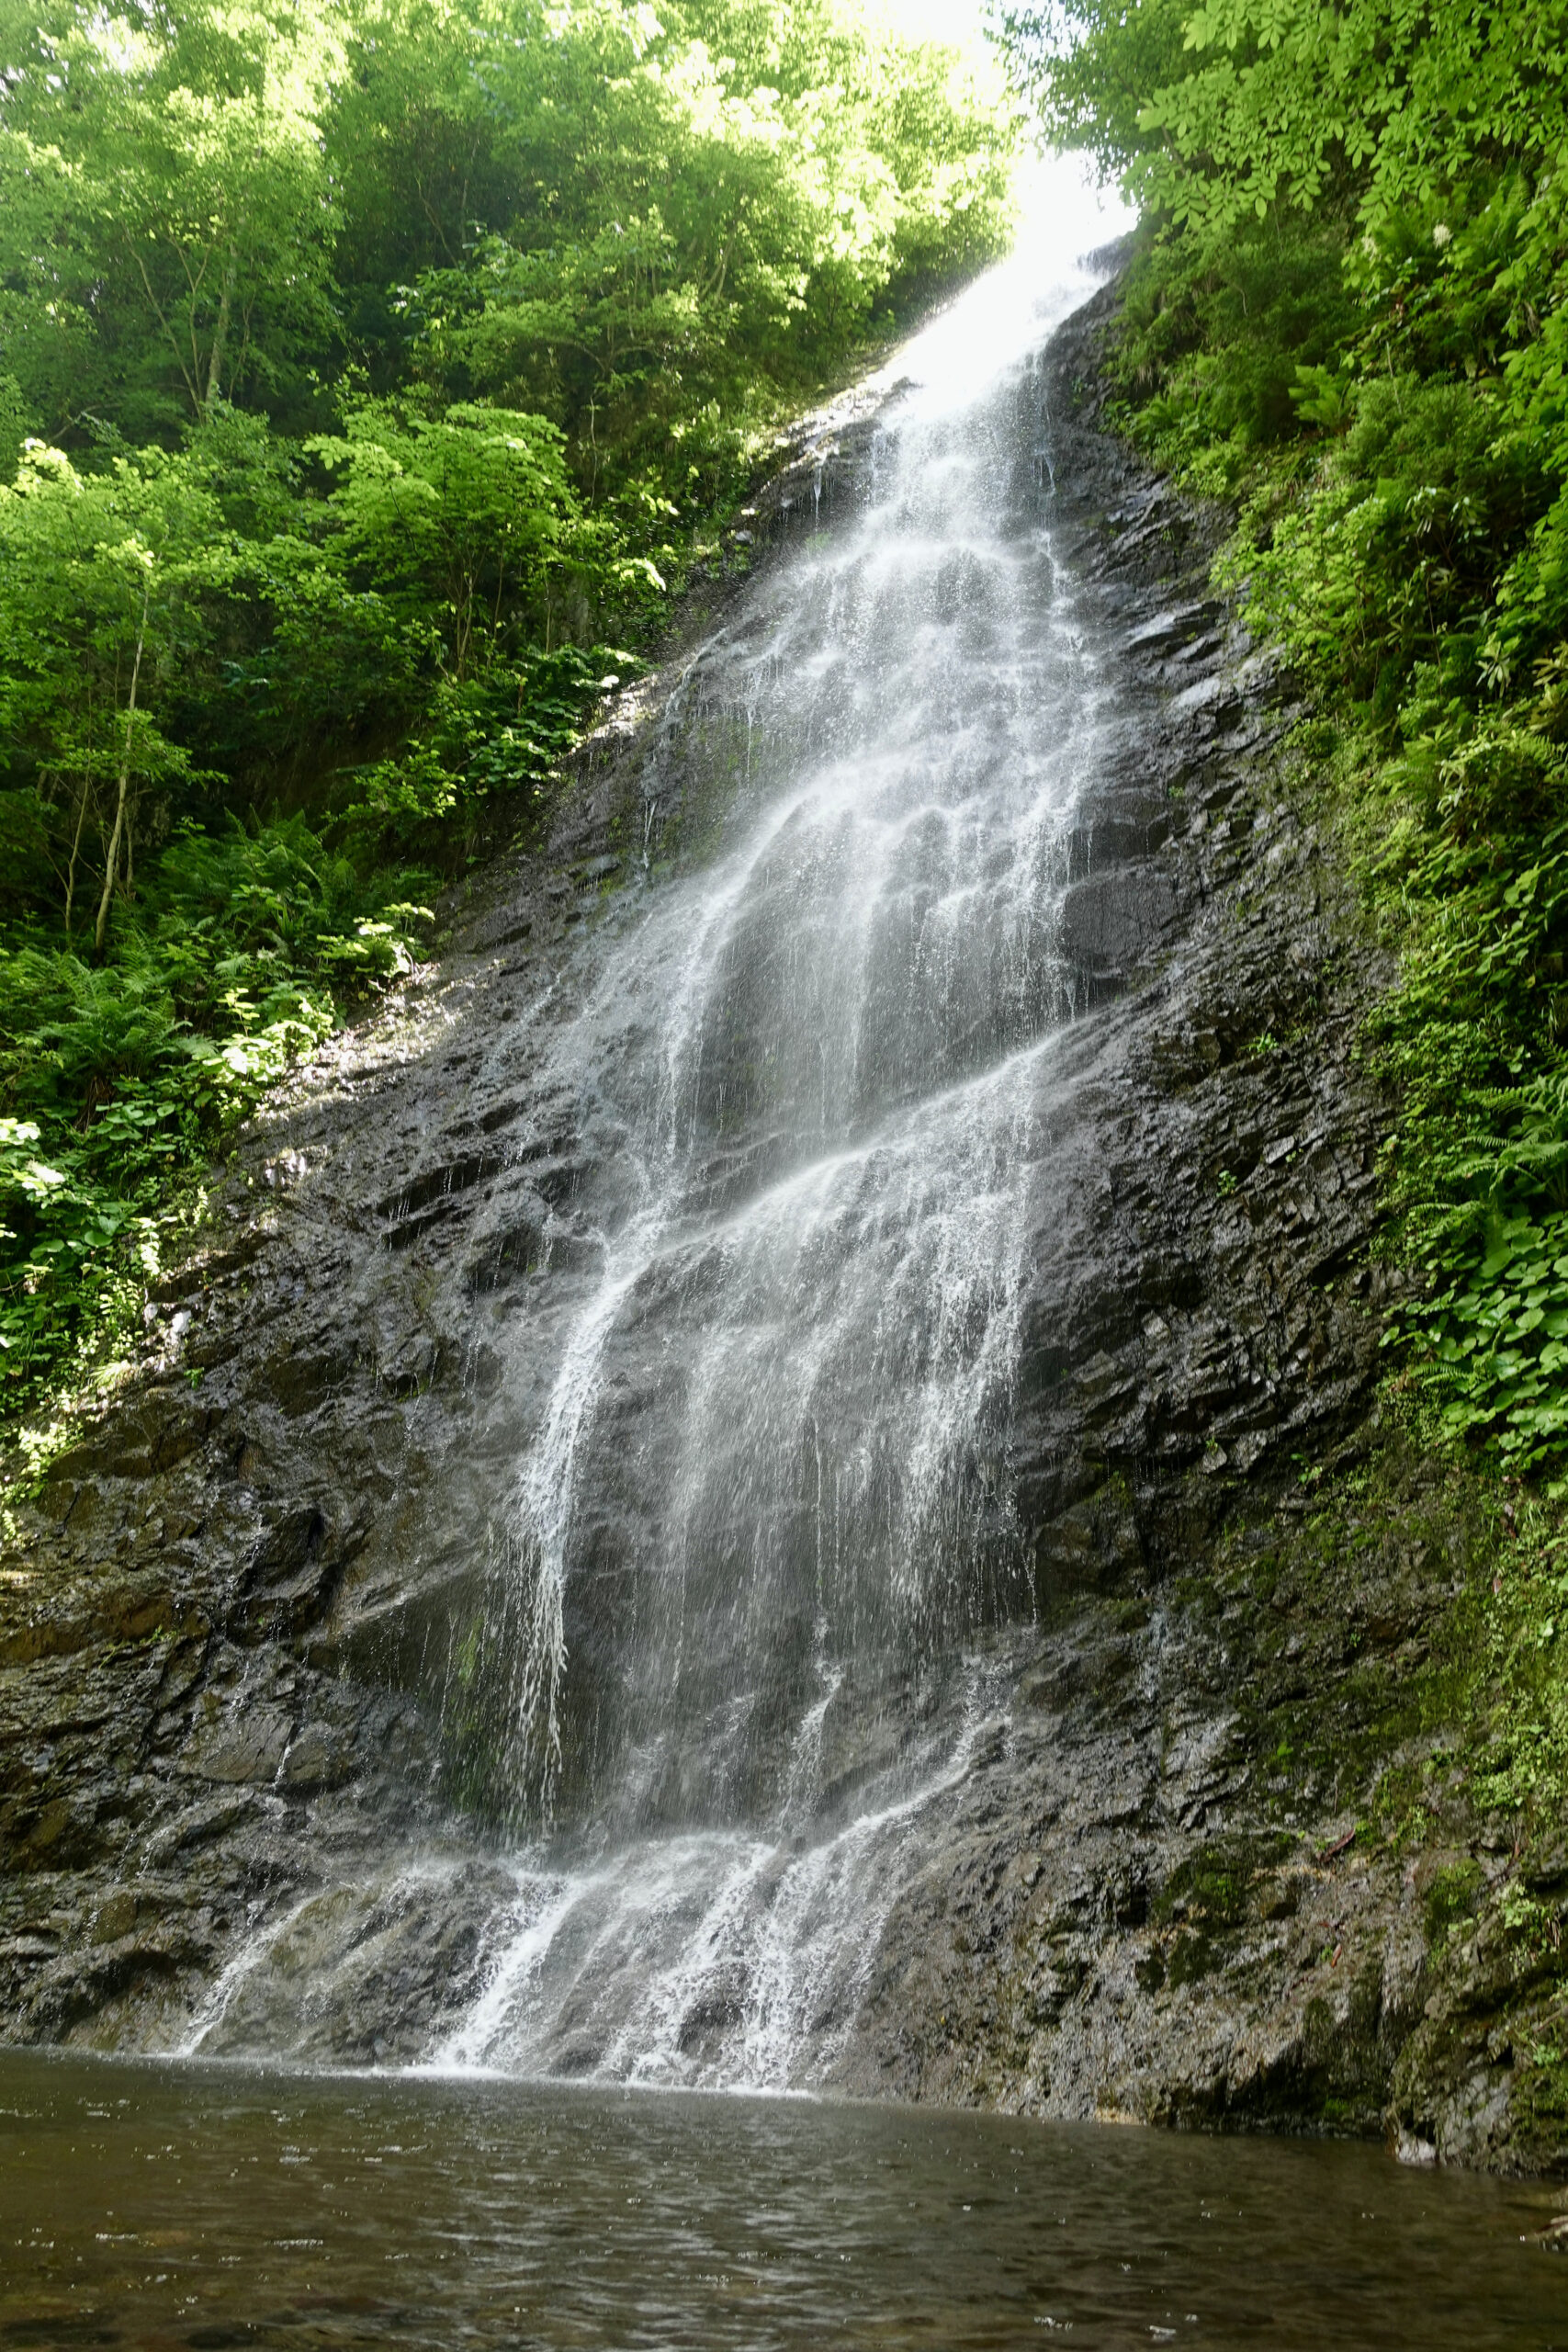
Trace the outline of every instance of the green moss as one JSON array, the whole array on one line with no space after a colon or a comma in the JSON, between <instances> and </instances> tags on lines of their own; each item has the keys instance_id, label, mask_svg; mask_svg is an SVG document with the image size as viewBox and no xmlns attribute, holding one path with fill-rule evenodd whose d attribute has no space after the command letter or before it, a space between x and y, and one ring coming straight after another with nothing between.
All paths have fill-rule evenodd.
<instances>
[{"instance_id":1,"label":"green moss","mask_svg":"<svg viewBox=\"0 0 1568 2352\"><path fill-rule=\"evenodd\" d=\"M1167 1980L1172 1987L1201 1982L1213 1973L1218 1963L1211 1938L1194 1933L1183 1933L1177 1937L1167 1956Z\"/></svg>"},{"instance_id":2,"label":"green moss","mask_svg":"<svg viewBox=\"0 0 1568 2352\"><path fill-rule=\"evenodd\" d=\"M1258 1877L1270 1870L1293 1850L1294 1841L1288 1835L1264 1835L1215 1840L1205 1844L1171 1873L1156 1900L1152 1914L1162 1925L1179 1918L1198 1922L1210 1934L1238 1927L1248 1915L1250 1895ZM1172 1964L1172 1981L1179 1981Z\"/></svg>"},{"instance_id":3,"label":"green moss","mask_svg":"<svg viewBox=\"0 0 1568 2352\"><path fill-rule=\"evenodd\" d=\"M1475 1917L1485 1885L1478 1862L1468 1859L1441 1870L1432 1882L1424 1904L1424 1917L1427 1936L1434 1944L1441 1942L1458 1927L1468 1923Z\"/></svg>"},{"instance_id":4,"label":"green moss","mask_svg":"<svg viewBox=\"0 0 1568 2352\"><path fill-rule=\"evenodd\" d=\"M752 769L752 750L744 718L728 712L700 714L682 738L679 769L682 780L679 798L660 827L662 854L680 862L699 862L716 854L729 814Z\"/></svg>"},{"instance_id":5,"label":"green moss","mask_svg":"<svg viewBox=\"0 0 1568 2352\"><path fill-rule=\"evenodd\" d=\"M1506 1478L1485 1457L1456 1462L1425 1450L1411 1419L1384 1393L1381 1431L1316 1465L1311 1515L1275 1514L1264 1499L1242 1510L1216 1545L1211 1610L1223 1607L1228 1672L1246 1695L1241 1735L1259 1789L1286 1833L1296 1817L1354 1821L1354 1855L1416 1868L1428 1959L1417 2006L1438 2005L1400 2061L1403 2100L1427 2114L1481 2068L1515 2067L1509 2146L1522 2165L1555 2165L1568 2145L1568 1696L1559 1657L1568 1571L1568 1500ZM1325 2128L1364 2129L1392 2059L1373 1984L1355 1989L1348 2022L1323 2007L1321 2045L1307 2035L1310 2067L1323 2086ZM1212 1945L1243 1916L1247 1841L1214 1839L1160 1894L1160 1915ZM1179 1963L1190 1978L1199 1967L1195 1951Z\"/></svg>"},{"instance_id":6,"label":"green moss","mask_svg":"<svg viewBox=\"0 0 1568 2352\"><path fill-rule=\"evenodd\" d=\"M1529 2041L1516 2052L1516 2067L1511 2101L1515 2129L1523 2151L1542 2164L1560 2165L1568 2148L1568 2055L1555 2041ZM1568 2041L1568 2005L1559 2004L1554 2022Z\"/></svg>"}]
</instances>

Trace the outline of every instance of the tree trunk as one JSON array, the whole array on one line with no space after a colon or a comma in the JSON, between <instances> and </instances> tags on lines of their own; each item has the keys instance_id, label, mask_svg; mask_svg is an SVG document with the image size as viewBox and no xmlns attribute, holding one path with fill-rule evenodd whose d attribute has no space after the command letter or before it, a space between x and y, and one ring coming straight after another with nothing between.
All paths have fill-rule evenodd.
<instances>
[{"instance_id":1,"label":"tree trunk","mask_svg":"<svg viewBox=\"0 0 1568 2352\"><path fill-rule=\"evenodd\" d=\"M118 863L121 840L125 830L137 693L150 599L150 580L144 580L143 597L129 695L125 742L118 781L116 813L107 855L103 887L95 928L95 950L102 954Z\"/></svg>"},{"instance_id":2,"label":"tree trunk","mask_svg":"<svg viewBox=\"0 0 1568 2352\"><path fill-rule=\"evenodd\" d=\"M89 746L89 763L84 767L77 815L67 871L64 905L64 933L69 944L71 933L76 870L91 785L90 745Z\"/></svg>"},{"instance_id":3,"label":"tree trunk","mask_svg":"<svg viewBox=\"0 0 1568 2352\"><path fill-rule=\"evenodd\" d=\"M455 673L457 682L461 683L465 677L468 647L471 632L476 582L471 572L461 575L458 598L454 607Z\"/></svg>"},{"instance_id":4,"label":"tree trunk","mask_svg":"<svg viewBox=\"0 0 1568 2352\"><path fill-rule=\"evenodd\" d=\"M231 300L237 279L237 255L235 247L231 243L221 292L211 352L204 406L209 412L220 394L222 367L230 322Z\"/></svg>"}]
</instances>

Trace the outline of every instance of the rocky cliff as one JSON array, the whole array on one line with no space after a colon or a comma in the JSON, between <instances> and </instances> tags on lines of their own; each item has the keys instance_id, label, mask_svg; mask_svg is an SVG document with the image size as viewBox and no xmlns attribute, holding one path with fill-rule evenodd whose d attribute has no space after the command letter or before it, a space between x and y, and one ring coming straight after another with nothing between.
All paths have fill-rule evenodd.
<instances>
[{"instance_id":1,"label":"rocky cliff","mask_svg":"<svg viewBox=\"0 0 1568 2352\"><path fill-rule=\"evenodd\" d=\"M1562 2160L1551 1951L1509 1935L1502 1894L1518 1876L1506 1829L1473 1815L1461 1775L1468 1611L1490 1573L1491 1522L1468 1487L1384 1437L1373 1408L1382 1296L1375 1158L1388 1118L1354 1051L1382 974L1286 743L1291 693L1207 587L1213 526L1100 429L1096 361L1110 295L1059 333L1049 354L1045 492L1120 714L1074 836L1064 937L1076 1009L1055 1057L1009 1471L1032 1600L977 1640L987 1706L824 2069L856 2093L1002 2104L1042 2114L1393 2133L1407 2153L1511 2166ZM454 909L439 959L299 1071L241 1141L190 1260L151 1303L143 1358L20 1509L0 1591L0 2017L10 2039L177 2047L264 1923L301 1919L265 1996L227 2007L212 2046L355 2060L417 2056L482 1983L507 1895L504 1686L485 1649L505 1559L496 1524L522 1419L540 1410L545 1331L591 1245L573 1212L590 1171L574 1108L538 1085L540 1032L582 994L662 866L702 857L728 754L690 680L697 648L734 586L715 583L660 675L619 696L562 789L547 849L488 873ZM819 424L737 537L736 560L764 566L853 491L870 416L852 401ZM872 1737L850 1694L826 1727L850 1788ZM1533 1865L1532 1900L1557 1917L1568 1854ZM896 1736L899 1706L882 1690L876 1737Z\"/></svg>"}]
</instances>

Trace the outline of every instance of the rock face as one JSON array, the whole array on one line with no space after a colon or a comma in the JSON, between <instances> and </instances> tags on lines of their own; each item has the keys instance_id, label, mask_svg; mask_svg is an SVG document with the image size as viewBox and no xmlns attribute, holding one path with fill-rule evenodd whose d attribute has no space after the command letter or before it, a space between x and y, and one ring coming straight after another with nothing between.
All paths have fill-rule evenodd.
<instances>
[{"instance_id":1,"label":"rock face","mask_svg":"<svg viewBox=\"0 0 1568 2352\"><path fill-rule=\"evenodd\" d=\"M1032 1604L976 1637L986 1703L955 1784L922 1816L919 1850L841 2005L818 2076L864 2094L997 2102L1046 2114L1398 2132L1411 2149L1500 2165L1550 2160L1551 2130L1519 2126L1494 2020L1537 1997L1524 1962L1461 1957L1433 1924L1432 1883L1359 1826L1389 1770L1441 1750L1442 1721L1410 1700L1480 1541L1423 1464L1399 1464L1353 1557L1319 1542L1307 1482L1325 1462L1360 1459L1379 1336L1374 1157L1387 1121L1351 1050L1379 973L1279 749L1291 715L1282 685L1207 591L1208 526L1097 428L1093 379L1105 298L1058 334L1046 363L1056 531L1120 716L1075 833L1062 938L1077 1015L1062 1038L1036 1212L1008 1473ZM458 910L439 961L296 1075L243 1141L192 1260L152 1306L144 1361L23 1512L0 1591L0 2016L11 2039L170 2047L217 2018L216 2046L361 2059L420 2055L474 2002L517 1910L487 1643L519 1421L540 1412L547 1349L529 1391L527 1332L593 1255L575 1204L598 1182L572 1105L540 1088L540 1029L591 989L610 944L637 916L654 861L699 857L724 790L724 746L683 693L693 648L733 588L719 589L661 676L620 696L562 797L547 852L490 874ZM830 420L746 525L760 567L853 489L871 419L850 409ZM849 1791L867 1767L847 1698L824 1723ZM266 1981L222 1986L261 1929L273 1933ZM697 2051L714 2017L692 2012L680 2046ZM1454 1855L1469 1856L1475 1826L1454 1814Z\"/></svg>"}]
</instances>

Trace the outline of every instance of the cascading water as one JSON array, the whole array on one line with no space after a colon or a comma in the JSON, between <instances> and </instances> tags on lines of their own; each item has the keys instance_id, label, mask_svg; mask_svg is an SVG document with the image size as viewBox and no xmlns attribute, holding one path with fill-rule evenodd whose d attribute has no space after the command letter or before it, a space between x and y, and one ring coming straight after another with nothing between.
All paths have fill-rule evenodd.
<instances>
[{"instance_id":1,"label":"cascading water","mask_svg":"<svg viewBox=\"0 0 1568 2352\"><path fill-rule=\"evenodd\" d=\"M960 1781L988 1708L984 1630L1031 1608L1009 1502L1008 1440L1039 1107L1074 987L1057 939L1073 813L1094 773L1100 689L1053 547L1038 349L1093 281L1071 257L1115 226L1062 171L1019 251L899 355L852 514L786 547L686 670L644 782L646 842L676 816L686 854L585 956L576 1003L542 1020L535 1084L547 1141L571 1169L537 1236L551 1295L516 1343L547 1367L498 1543L481 1660L495 1784L525 1846L487 1932L486 1989L434 2060L662 2081L784 2085L824 2078L852 2020L886 1910L918 1860L922 1811ZM216 2047L259 1951L221 1990Z\"/></svg>"}]
</instances>

